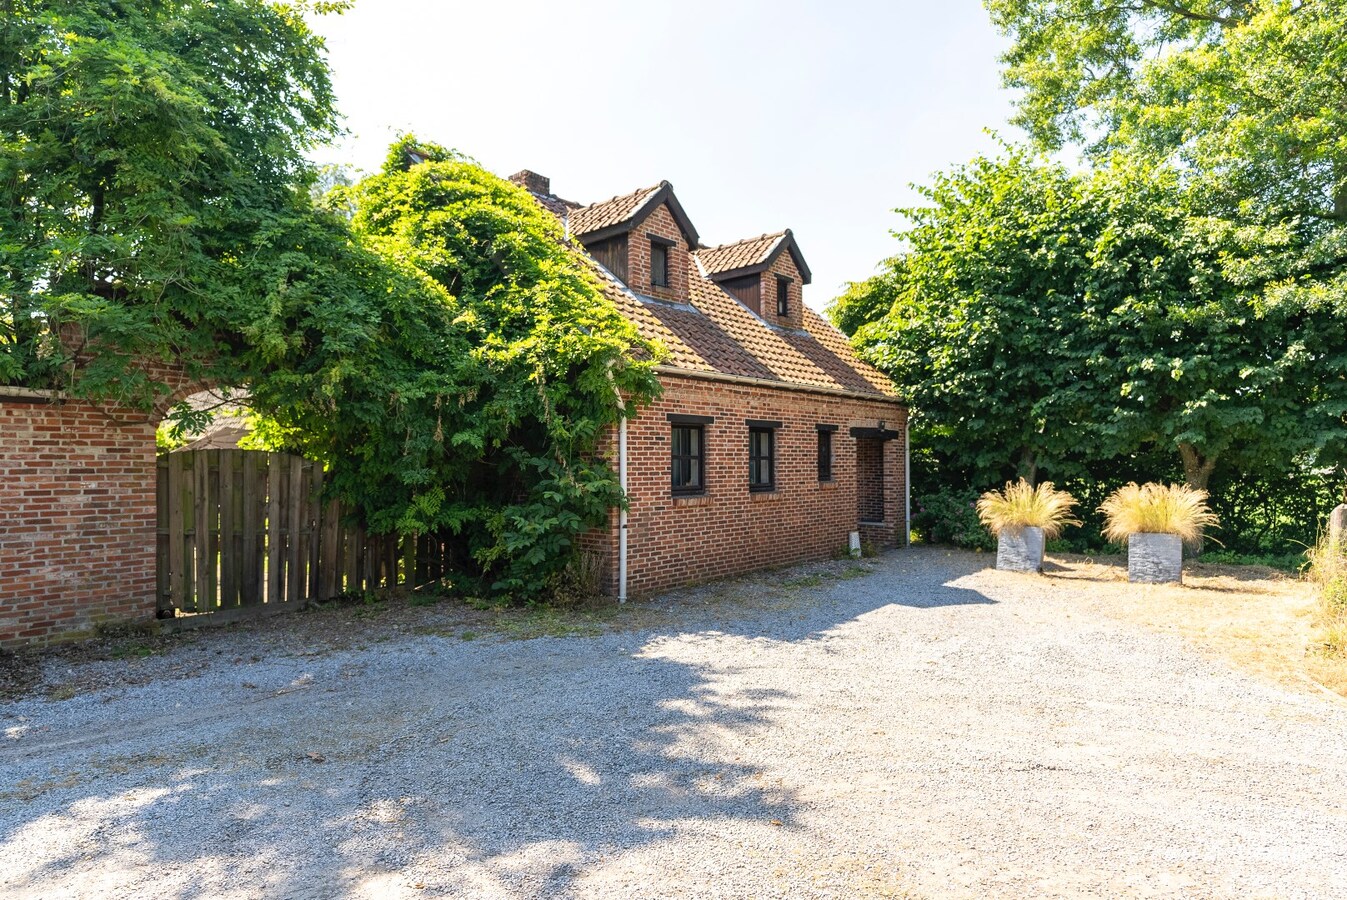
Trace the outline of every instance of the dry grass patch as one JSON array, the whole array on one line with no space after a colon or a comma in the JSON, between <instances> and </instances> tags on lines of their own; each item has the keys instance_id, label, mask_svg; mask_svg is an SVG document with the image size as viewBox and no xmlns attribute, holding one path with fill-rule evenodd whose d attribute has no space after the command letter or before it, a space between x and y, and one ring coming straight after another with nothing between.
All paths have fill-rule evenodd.
<instances>
[{"instance_id":1,"label":"dry grass patch","mask_svg":"<svg viewBox=\"0 0 1347 900\"><path fill-rule=\"evenodd\" d=\"M1341 546L1334 547L1326 537L1310 553L1309 577L1316 590L1314 610L1314 642L1311 646L1311 667L1319 673L1319 679L1347 696L1347 555Z\"/></svg>"},{"instance_id":2,"label":"dry grass patch","mask_svg":"<svg viewBox=\"0 0 1347 900\"><path fill-rule=\"evenodd\" d=\"M1313 585L1302 578L1265 567L1186 563L1182 585L1145 585L1128 583L1122 558L1094 558L1064 555L1053 556L1045 574L1061 584L1082 583L1081 597L1098 613L1179 635L1206 654L1227 660L1243 670L1286 684L1304 688L1309 682L1347 697L1347 658L1335 658L1316 652L1318 603Z\"/></svg>"}]
</instances>

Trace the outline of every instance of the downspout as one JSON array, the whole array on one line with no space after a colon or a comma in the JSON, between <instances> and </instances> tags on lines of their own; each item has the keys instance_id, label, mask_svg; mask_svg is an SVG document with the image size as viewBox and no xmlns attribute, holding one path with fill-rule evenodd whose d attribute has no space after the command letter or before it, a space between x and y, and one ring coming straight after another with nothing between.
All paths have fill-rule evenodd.
<instances>
[{"instance_id":1,"label":"downspout","mask_svg":"<svg viewBox=\"0 0 1347 900\"><path fill-rule=\"evenodd\" d=\"M625 603L627 599L628 567L628 511L625 503L627 495L628 480L627 475L627 448L628 425L625 409L619 425L619 478L625 504L619 510L619 596L619 603Z\"/></svg>"},{"instance_id":2,"label":"downspout","mask_svg":"<svg viewBox=\"0 0 1347 900\"><path fill-rule=\"evenodd\" d=\"M905 498L905 547L910 547L912 534L910 510L911 506L910 465L911 452L910 443L910 412L905 419L904 442L904 476Z\"/></svg>"}]
</instances>

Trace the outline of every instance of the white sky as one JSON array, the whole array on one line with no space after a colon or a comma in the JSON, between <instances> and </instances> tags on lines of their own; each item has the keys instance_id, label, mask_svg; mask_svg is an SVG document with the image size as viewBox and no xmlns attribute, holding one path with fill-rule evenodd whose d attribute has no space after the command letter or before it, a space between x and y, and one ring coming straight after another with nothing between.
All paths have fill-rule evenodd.
<instances>
[{"instance_id":1,"label":"white sky","mask_svg":"<svg viewBox=\"0 0 1347 900\"><path fill-rule=\"evenodd\" d=\"M669 179L705 244L717 244L791 227L815 276L805 300L820 309L850 281L868 277L898 246L890 231L902 223L892 209L917 201L910 184L995 146L983 129L994 128L1009 139L1010 95L1000 88L996 58L1003 46L978 0L876 2L872 0L686 0L676 3L641 0L361 0L351 13L314 22L327 40L338 100L351 136L341 146L322 152L319 159L374 170L398 132L409 131L465 153L502 176L526 167L551 178L553 193L585 204Z\"/></svg>"}]
</instances>

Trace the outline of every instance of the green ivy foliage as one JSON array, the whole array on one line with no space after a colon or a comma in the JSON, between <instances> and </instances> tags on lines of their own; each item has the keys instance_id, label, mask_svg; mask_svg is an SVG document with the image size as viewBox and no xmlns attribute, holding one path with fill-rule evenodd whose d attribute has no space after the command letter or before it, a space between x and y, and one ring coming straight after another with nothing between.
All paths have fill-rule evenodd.
<instances>
[{"instance_id":1,"label":"green ivy foliage","mask_svg":"<svg viewBox=\"0 0 1347 900\"><path fill-rule=\"evenodd\" d=\"M353 210L352 245L401 271L370 301L334 302L345 293L315 284L313 298L299 305L307 319L256 335L260 345L276 344L279 364L251 382L254 404L270 413L273 443L328 462L333 494L356 506L374 532L447 534L461 569L478 574L489 590L530 598L548 591L574 554L577 535L607 521L610 510L625 501L611 466L596 454L600 442L625 412L652 400L659 388L652 368L659 349L645 342L603 293L594 273L566 243L559 223L524 191L451 152L408 136L393 146L383 170L329 197L330 205ZM302 351L288 357L290 338L308 332Z\"/></svg>"}]
</instances>

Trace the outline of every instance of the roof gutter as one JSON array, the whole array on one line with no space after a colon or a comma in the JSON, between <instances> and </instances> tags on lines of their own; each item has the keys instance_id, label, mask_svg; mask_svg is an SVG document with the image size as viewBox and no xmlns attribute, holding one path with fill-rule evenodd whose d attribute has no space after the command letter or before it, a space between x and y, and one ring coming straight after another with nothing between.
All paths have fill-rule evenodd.
<instances>
[{"instance_id":1,"label":"roof gutter","mask_svg":"<svg viewBox=\"0 0 1347 900\"><path fill-rule=\"evenodd\" d=\"M892 403L906 407L906 401L900 397L884 394L872 394L855 391L760 378L683 368L661 364L655 366L655 373L680 377L787 390L798 392L844 397L850 399Z\"/></svg>"}]
</instances>

